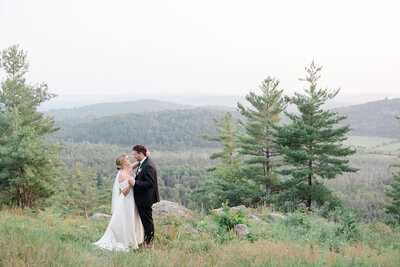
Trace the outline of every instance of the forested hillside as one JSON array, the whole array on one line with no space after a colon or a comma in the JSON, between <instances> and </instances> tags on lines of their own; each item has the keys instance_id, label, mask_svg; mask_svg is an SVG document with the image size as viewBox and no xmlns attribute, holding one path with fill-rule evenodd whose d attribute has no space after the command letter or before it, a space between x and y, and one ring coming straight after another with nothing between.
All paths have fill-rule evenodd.
<instances>
[{"instance_id":1,"label":"forested hillside","mask_svg":"<svg viewBox=\"0 0 400 267\"><path fill-rule=\"evenodd\" d=\"M77 142L87 141L94 143L102 143L129 146L135 143L143 143L156 150L176 151L194 148L213 147L214 145L201 138L201 134L212 134L216 132L212 122L214 118L221 118L225 112L222 108L186 108L182 105L151 100L142 100L133 102L109 103L95 105L74 109L57 110L49 112L56 116L56 125L61 126L61 130L51 138L58 140L65 140ZM396 139L400 138L400 126L393 116L399 115L400 99L391 99L372 102L333 110L348 117L343 123L351 125L352 130L348 135L390 137ZM239 113L233 113L235 119L239 118ZM284 124L287 119L283 119Z\"/></svg>"},{"instance_id":2,"label":"forested hillside","mask_svg":"<svg viewBox=\"0 0 400 267\"><path fill-rule=\"evenodd\" d=\"M121 114L94 119L71 125L61 125L62 129L52 137L58 140L66 140L76 142L86 141L96 143L113 144L123 146L131 146L134 144L143 144L154 150L175 151L196 148L212 147L216 146L201 138L201 134L214 133L215 129L212 122L214 118L223 116L225 111L200 108L195 109L177 110L173 111L149 112Z\"/></svg>"},{"instance_id":3,"label":"forested hillside","mask_svg":"<svg viewBox=\"0 0 400 267\"><path fill-rule=\"evenodd\" d=\"M88 105L76 108L70 108L50 110L44 113L47 115L54 116L58 122L65 119L80 119L84 118L86 119L95 118L117 114L129 113L150 112L154 112L166 110L177 110L184 109L193 108L193 106L161 101L145 99L135 101L115 102L111 102Z\"/></svg>"},{"instance_id":4,"label":"forested hillside","mask_svg":"<svg viewBox=\"0 0 400 267\"><path fill-rule=\"evenodd\" d=\"M400 139L400 125L394 117L400 114L400 97L395 99L388 99L366 103L367 104L356 105L335 109L333 110L347 116L346 124L349 123L353 129L350 133L350 135L377 136L395 138Z\"/></svg>"}]
</instances>

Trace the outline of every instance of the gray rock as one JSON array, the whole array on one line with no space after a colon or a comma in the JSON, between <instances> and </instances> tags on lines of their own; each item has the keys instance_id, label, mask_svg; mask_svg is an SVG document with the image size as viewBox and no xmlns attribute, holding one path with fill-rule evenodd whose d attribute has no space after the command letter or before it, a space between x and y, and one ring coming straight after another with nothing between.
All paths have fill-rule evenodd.
<instances>
[{"instance_id":1,"label":"gray rock","mask_svg":"<svg viewBox=\"0 0 400 267\"><path fill-rule=\"evenodd\" d=\"M249 235L250 233L249 229L248 229L247 225L243 224L239 224L234 227L234 232L238 235Z\"/></svg>"},{"instance_id":2,"label":"gray rock","mask_svg":"<svg viewBox=\"0 0 400 267\"><path fill-rule=\"evenodd\" d=\"M251 222L252 221L258 222L262 224L268 224L258 216L254 214L249 214L248 218Z\"/></svg>"},{"instance_id":3,"label":"gray rock","mask_svg":"<svg viewBox=\"0 0 400 267\"><path fill-rule=\"evenodd\" d=\"M110 219L111 217L111 215L100 213L96 213L92 215L90 219L92 220L96 220L100 218L105 218Z\"/></svg>"},{"instance_id":4,"label":"gray rock","mask_svg":"<svg viewBox=\"0 0 400 267\"><path fill-rule=\"evenodd\" d=\"M286 216L276 213L272 213L268 214L268 216L269 218L274 220L279 219L286 219Z\"/></svg>"},{"instance_id":5,"label":"gray rock","mask_svg":"<svg viewBox=\"0 0 400 267\"><path fill-rule=\"evenodd\" d=\"M243 211L241 212L246 212L249 210L243 205L239 206L231 207L231 211L235 212L239 210ZM222 208L217 208L219 209L215 209L211 210L212 213L219 214L224 214L224 212Z\"/></svg>"},{"instance_id":6,"label":"gray rock","mask_svg":"<svg viewBox=\"0 0 400 267\"><path fill-rule=\"evenodd\" d=\"M190 210L185 207L174 202L163 200L161 200L161 201L153 205L153 216L156 218L160 218L171 215L175 216L177 215L183 217L191 217L194 215L193 214Z\"/></svg>"}]
</instances>

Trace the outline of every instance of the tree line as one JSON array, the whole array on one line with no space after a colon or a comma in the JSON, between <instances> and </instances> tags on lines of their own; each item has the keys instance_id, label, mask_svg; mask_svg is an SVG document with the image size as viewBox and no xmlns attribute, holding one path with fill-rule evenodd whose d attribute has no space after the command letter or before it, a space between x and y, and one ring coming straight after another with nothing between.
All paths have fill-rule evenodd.
<instances>
[{"instance_id":1,"label":"tree line","mask_svg":"<svg viewBox=\"0 0 400 267\"><path fill-rule=\"evenodd\" d=\"M196 192L201 201L208 207L219 205L227 200L233 205L273 205L284 211L295 210L302 206L307 210L324 207L328 211L342 206L341 201L324 185L324 181L333 180L339 175L358 171L358 169L349 165L349 156L356 153L355 149L345 145L346 135L351 129L349 124L342 123L347 117L322 108L325 102L334 98L340 91L318 88L321 68L312 63L306 70L306 77L299 80L307 82L307 87L301 92L297 92L291 97L283 95L283 90L278 89L279 81L271 77L265 78L260 87L261 94L250 92L245 98L251 105L250 109L238 102L238 109L246 120L232 122L232 115L228 112L222 119L214 121L218 134L214 135L203 135L207 140L221 143L224 149L211 155L210 159L220 159L216 165L208 169L212 174L212 178ZM387 190L386 194L394 200L393 204L386 207L386 211L398 218L399 211L399 180L398 175L394 175L395 182ZM297 107L298 113L287 112L286 108L289 103ZM283 114L289 119L287 123L279 123L280 119Z\"/></svg>"},{"instance_id":2,"label":"tree line","mask_svg":"<svg viewBox=\"0 0 400 267\"><path fill-rule=\"evenodd\" d=\"M193 123L177 132L173 130L180 122L167 111L159 113L160 118L169 120L170 129L159 128L164 135L160 140L151 141L166 150L178 147L179 143L167 143L168 138L178 135L183 141L181 149L191 144L193 136L203 132L216 134L205 134L202 146L221 147L221 151L212 154L211 159L218 159L218 164L208 167L198 158L184 163L187 167L181 168L182 164L166 160L160 169L165 175L161 179L162 194L167 198L188 205L196 203L205 207L218 206L227 199L233 204L256 205L260 204L275 205L285 210L292 210L302 204L307 210L317 206L328 206L332 208L341 204L324 185L324 181L334 179L337 175L358 170L349 165L348 157L356 152L343 144L350 126L341 124L345 117L320 107L327 101L335 97L340 90L318 89L317 84L320 68L311 63L304 80L309 86L302 92L297 92L293 97L283 96L283 90L278 89L279 81L269 76L260 86L261 94L250 92L246 98L251 108L238 103L238 110L243 119L233 113L226 113L222 119L214 121L216 128L204 129L202 122L196 127L196 121L211 120L209 113L198 110L194 114L182 112L183 120ZM24 79L29 67L26 53L17 46L11 46L1 52L0 66L5 70L7 77L1 84L0 99L0 198L2 203L23 208L45 207L50 200L57 200L66 210L77 209L86 216L95 210L106 209L113 177L109 177L110 170L102 172L102 164L89 168L85 165L85 161L93 163L93 159L82 157L78 160L72 158L66 161L67 167L62 169L60 157L62 146L53 142L44 141L45 137L60 131L55 125L54 117L46 117L36 109L41 103L55 96L49 92L46 83L31 85ZM392 205L387 205L387 212L399 220L399 174L393 174L394 182L386 190L387 196L393 199ZM101 136L101 128L118 130L121 124L103 124L76 140L83 141L99 131L101 139L94 142L101 143L108 135ZM137 122L144 118L152 123L159 123L146 112L137 118ZM286 109L288 102L296 105L300 113L289 113ZM285 125L279 122L283 113L290 119ZM127 141L114 142L125 146ZM125 140L123 132L117 139ZM218 117L221 113L215 112L212 117ZM215 146L213 142L218 142L221 146ZM64 154L63 159L68 158L68 154Z\"/></svg>"}]
</instances>

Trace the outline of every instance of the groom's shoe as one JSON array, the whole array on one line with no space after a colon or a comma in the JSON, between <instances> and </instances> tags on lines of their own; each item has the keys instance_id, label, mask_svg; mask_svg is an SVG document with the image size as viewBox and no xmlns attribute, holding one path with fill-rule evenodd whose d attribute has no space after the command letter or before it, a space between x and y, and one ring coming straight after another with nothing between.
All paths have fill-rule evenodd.
<instances>
[{"instance_id":1,"label":"groom's shoe","mask_svg":"<svg viewBox=\"0 0 400 267\"><path fill-rule=\"evenodd\" d=\"M145 247L146 249L150 249L154 250L154 244L155 243L151 242L146 243L148 242L145 243Z\"/></svg>"}]
</instances>

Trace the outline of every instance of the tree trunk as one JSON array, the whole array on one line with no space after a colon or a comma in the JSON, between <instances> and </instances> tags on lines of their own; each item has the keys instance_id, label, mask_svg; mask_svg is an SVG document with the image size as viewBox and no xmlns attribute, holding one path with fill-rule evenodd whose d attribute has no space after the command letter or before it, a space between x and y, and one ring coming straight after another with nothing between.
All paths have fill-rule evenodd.
<instances>
[{"instance_id":1,"label":"tree trunk","mask_svg":"<svg viewBox=\"0 0 400 267\"><path fill-rule=\"evenodd\" d=\"M307 201L306 206L307 207L309 211L311 207L311 196L309 192ZM312 176L310 173L308 176L308 183L309 189L311 189L312 183ZM312 166L312 162L313 161L309 160L309 167L311 170Z\"/></svg>"},{"instance_id":2,"label":"tree trunk","mask_svg":"<svg viewBox=\"0 0 400 267\"><path fill-rule=\"evenodd\" d=\"M267 197L270 197L271 193L271 184L270 177L269 177L271 172L270 157L270 153L269 149L267 149L266 154L267 163L266 168L267 168L266 171L267 176L268 176L266 184Z\"/></svg>"}]
</instances>

